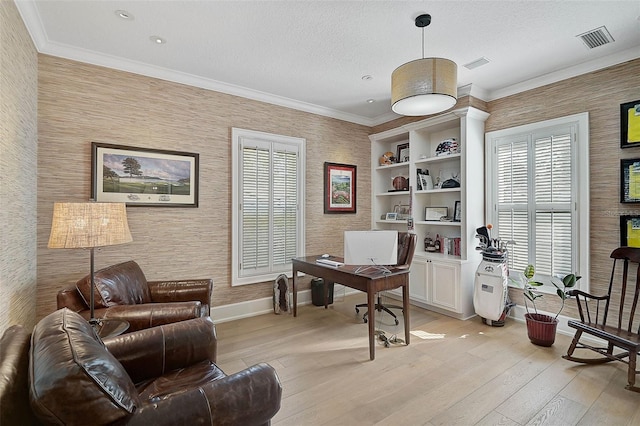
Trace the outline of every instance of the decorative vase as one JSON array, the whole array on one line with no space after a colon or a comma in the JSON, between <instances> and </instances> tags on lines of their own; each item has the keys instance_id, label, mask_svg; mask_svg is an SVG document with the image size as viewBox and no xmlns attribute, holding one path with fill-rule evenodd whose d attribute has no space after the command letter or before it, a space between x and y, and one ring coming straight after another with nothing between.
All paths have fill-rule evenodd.
<instances>
[{"instance_id":1,"label":"decorative vase","mask_svg":"<svg viewBox=\"0 0 640 426\"><path fill-rule=\"evenodd\" d=\"M525 316L529 340L534 344L547 347L552 346L555 340L556 332L558 321L556 318L547 315L534 313L528 313L523 316Z\"/></svg>"}]
</instances>

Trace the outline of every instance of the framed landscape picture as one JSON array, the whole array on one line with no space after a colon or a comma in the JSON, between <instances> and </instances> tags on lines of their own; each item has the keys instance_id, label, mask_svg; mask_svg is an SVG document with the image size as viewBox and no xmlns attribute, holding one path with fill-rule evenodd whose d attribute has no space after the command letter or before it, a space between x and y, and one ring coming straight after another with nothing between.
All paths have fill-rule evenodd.
<instances>
[{"instance_id":1,"label":"framed landscape picture","mask_svg":"<svg viewBox=\"0 0 640 426\"><path fill-rule=\"evenodd\" d=\"M195 153L140 148L92 142L92 198L98 202L123 202L130 206L147 206L198 207L198 179L199 155Z\"/></svg>"},{"instance_id":2,"label":"framed landscape picture","mask_svg":"<svg viewBox=\"0 0 640 426\"><path fill-rule=\"evenodd\" d=\"M357 166L352 165L324 162L324 214L335 213L356 213L356 172Z\"/></svg>"}]
</instances>

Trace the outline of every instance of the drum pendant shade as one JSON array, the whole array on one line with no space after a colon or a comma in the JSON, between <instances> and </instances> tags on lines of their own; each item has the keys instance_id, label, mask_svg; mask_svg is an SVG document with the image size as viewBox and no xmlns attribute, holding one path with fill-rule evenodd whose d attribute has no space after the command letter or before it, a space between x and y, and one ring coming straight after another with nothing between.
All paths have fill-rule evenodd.
<instances>
[{"instance_id":1,"label":"drum pendant shade","mask_svg":"<svg viewBox=\"0 0 640 426\"><path fill-rule=\"evenodd\" d=\"M424 44L423 46L423 58L406 63L395 69L392 74L391 95L392 110L398 114L408 116L430 115L446 110L454 106L457 100L457 65L452 60L441 58L424 58ZM421 15L416 18L416 26L424 29L431 21L430 15Z\"/></svg>"}]
</instances>

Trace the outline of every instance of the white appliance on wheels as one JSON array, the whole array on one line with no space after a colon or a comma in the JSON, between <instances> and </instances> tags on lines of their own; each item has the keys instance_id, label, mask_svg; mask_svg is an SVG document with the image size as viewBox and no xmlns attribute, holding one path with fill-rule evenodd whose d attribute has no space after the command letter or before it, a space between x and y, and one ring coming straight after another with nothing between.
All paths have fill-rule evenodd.
<instances>
[{"instance_id":1,"label":"white appliance on wheels","mask_svg":"<svg viewBox=\"0 0 640 426\"><path fill-rule=\"evenodd\" d=\"M483 226L476 230L480 243L478 249L482 251L483 259L479 265L475 276L473 301L476 314L482 318L483 323L493 326L503 326L505 317L513 305L508 296L508 268L506 244L501 243L500 239L490 239L488 228Z\"/></svg>"}]
</instances>

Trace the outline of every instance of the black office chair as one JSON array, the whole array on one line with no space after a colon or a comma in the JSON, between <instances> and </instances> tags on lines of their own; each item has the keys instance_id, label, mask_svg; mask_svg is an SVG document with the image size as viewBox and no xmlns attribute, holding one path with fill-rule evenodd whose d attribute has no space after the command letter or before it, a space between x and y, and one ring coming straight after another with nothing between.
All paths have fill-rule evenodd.
<instances>
[{"instance_id":1,"label":"black office chair","mask_svg":"<svg viewBox=\"0 0 640 426\"><path fill-rule=\"evenodd\" d=\"M409 232L398 232L398 249L396 269L409 269L414 255L417 239L417 235ZM389 309L403 309L403 306L393 305L385 305L382 303L380 294L378 294L375 309L379 312L385 311L393 317L397 326L399 321L395 313L394 313ZM356 313L359 314L359 308L368 306L366 302L363 304L357 304L355 307ZM367 323L368 311L363 316L364 323Z\"/></svg>"}]
</instances>

